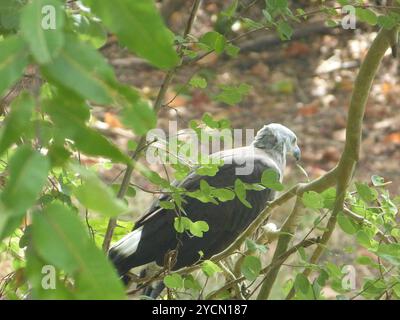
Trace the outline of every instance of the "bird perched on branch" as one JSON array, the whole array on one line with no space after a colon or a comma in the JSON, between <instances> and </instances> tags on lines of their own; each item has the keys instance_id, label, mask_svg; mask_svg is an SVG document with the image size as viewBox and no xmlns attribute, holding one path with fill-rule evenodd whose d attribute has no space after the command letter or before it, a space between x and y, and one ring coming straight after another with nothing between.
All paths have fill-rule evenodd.
<instances>
[{"instance_id":1,"label":"bird perched on branch","mask_svg":"<svg viewBox=\"0 0 400 320\"><path fill-rule=\"evenodd\" d=\"M247 190L246 199L250 206L246 206L237 196L231 200L217 203L205 202L186 196L182 214L193 221L205 221L210 229L200 237L196 237L187 232L178 233L174 226L177 210L160 208L159 200L168 200L170 196L164 195L155 201L148 212L135 225L135 229L112 246L109 252L109 257L117 269L120 276L124 276L130 269L154 262L161 267L165 264L166 253L175 252L174 263L170 267L172 271L195 264L204 259L208 259L221 252L234 242L237 238L257 217L269 201L273 200L276 192L268 187L261 190ZM212 156L225 161L214 176L202 176L193 172L176 185L190 191L199 190L201 180L205 180L210 186L217 188L232 188L237 178L247 184L260 183L264 171L271 169L277 173L277 177L281 182L286 164L286 154L292 154L298 160L300 156L300 150L297 144L297 137L291 130L282 125L272 123L259 130L250 146L218 152ZM163 287L160 287L153 296L158 295ZM198 252L203 252L201 257Z\"/></svg>"}]
</instances>

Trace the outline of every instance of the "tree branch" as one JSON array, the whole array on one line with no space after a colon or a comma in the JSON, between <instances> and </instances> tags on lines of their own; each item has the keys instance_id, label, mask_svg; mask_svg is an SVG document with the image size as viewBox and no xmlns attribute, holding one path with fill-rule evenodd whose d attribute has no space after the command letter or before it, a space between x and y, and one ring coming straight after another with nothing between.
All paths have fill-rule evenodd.
<instances>
[{"instance_id":1,"label":"tree branch","mask_svg":"<svg viewBox=\"0 0 400 320\"><path fill-rule=\"evenodd\" d=\"M381 29L377 36L372 43L370 48L361 66L356 79L351 99L346 128L346 140L344 150L338 164L337 176L336 197L333 210L320 243L310 258L310 263L313 264L317 263L323 252L334 230L338 213L344 211L344 200L349 185L353 177L356 165L359 159L359 155L362 136L362 127L366 104L373 81L386 51L392 44L394 36L398 31L397 27L390 30ZM306 269L302 272L305 276L309 276L311 269ZM286 299L290 299L294 294L293 288Z\"/></svg>"}]
</instances>

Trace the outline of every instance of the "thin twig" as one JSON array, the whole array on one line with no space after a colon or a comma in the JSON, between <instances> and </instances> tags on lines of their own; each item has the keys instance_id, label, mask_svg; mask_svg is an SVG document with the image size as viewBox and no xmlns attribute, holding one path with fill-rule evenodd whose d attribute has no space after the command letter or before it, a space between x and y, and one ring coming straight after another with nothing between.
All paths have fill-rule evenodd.
<instances>
[{"instance_id":1,"label":"thin twig","mask_svg":"<svg viewBox=\"0 0 400 320\"><path fill-rule=\"evenodd\" d=\"M146 143L146 136L144 135L140 137L139 142L136 148L131 157L133 163L128 165L123 178L117 197L122 198L124 197L128 188L133 171L135 162L140 155L140 151ZM167 72L165 76L153 106L153 110L157 115L161 108L168 88L178 68L175 67ZM117 219L111 218L108 223L107 230L104 238L103 245L103 249L106 253L109 248L116 225ZM183 37L186 38L190 32L201 1L202 0L194 0L192 9L185 29ZM182 59L183 53L182 46L179 46L177 50L178 54L180 57L180 64L182 63Z\"/></svg>"}]
</instances>

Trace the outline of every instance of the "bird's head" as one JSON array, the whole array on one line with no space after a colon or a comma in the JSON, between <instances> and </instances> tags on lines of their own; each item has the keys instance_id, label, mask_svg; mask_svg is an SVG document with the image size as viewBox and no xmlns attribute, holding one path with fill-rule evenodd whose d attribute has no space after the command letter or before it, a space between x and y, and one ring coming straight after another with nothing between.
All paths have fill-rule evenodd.
<instances>
[{"instance_id":1,"label":"bird's head","mask_svg":"<svg viewBox=\"0 0 400 320\"><path fill-rule=\"evenodd\" d=\"M297 161L300 159L301 153L300 149L297 144L297 137L291 130L284 126L280 124L274 123L270 123L272 124L265 125L258 131L254 140L253 145L258 148L266 150L276 150L282 152L286 155L287 153L291 153L295 157Z\"/></svg>"}]
</instances>

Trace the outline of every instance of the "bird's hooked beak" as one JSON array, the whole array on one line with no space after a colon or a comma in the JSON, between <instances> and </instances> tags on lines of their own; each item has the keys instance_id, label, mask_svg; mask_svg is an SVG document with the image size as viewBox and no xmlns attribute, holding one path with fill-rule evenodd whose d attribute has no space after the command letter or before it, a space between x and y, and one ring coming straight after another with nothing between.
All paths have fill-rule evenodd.
<instances>
[{"instance_id":1,"label":"bird's hooked beak","mask_svg":"<svg viewBox=\"0 0 400 320\"><path fill-rule=\"evenodd\" d=\"M298 161L299 161L301 157L301 152L300 148L296 145L294 149L293 150L293 155L297 162Z\"/></svg>"}]
</instances>

